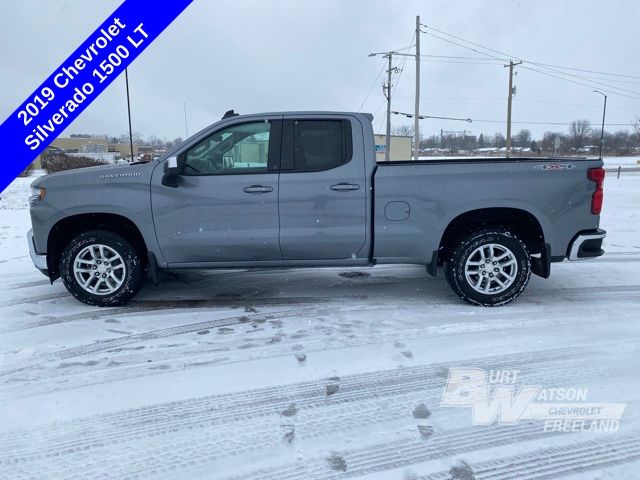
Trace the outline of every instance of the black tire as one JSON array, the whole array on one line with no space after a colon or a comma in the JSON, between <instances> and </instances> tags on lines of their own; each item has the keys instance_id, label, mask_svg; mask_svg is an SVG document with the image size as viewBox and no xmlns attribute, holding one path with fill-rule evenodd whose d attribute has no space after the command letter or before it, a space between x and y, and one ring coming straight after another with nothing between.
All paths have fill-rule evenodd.
<instances>
[{"instance_id":1,"label":"black tire","mask_svg":"<svg viewBox=\"0 0 640 480\"><path fill-rule=\"evenodd\" d=\"M76 236L67 244L62 253L59 264L59 269L63 283L68 291L78 300L89 305L105 307L120 306L129 301L141 288L144 276L144 267L138 254L129 242L121 236L109 231L97 230L83 233ZM89 292L82 287L76 278L74 272L74 262L78 254L87 247L95 244L104 245L115 251L121 258L125 268L125 272L122 279L122 284L112 292L107 294L98 294Z\"/></svg>"},{"instance_id":2,"label":"black tire","mask_svg":"<svg viewBox=\"0 0 640 480\"><path fill-rule=\"evenodd\" d=\"M446 260L445 273L447 281L454 292L463 300L473 305L484 306L499 306L507 304L517 298L527 286L531 273L531 267L530 256L524 243L517 237L507 230L499 228L489 228L479 230L460 240ZM491 244L497 245L509 250L513 256L517 269L514 280L507 288L497 285L493 277L500 274L489 273L492 277L491 281L487 276L487 272L483 270L484 280L479 280L481 276L472 274L472 279L479 283L481 289L489 283L495 285L496 289L505 288L501 291L483 293L475 289L465 273L465 265L472 255L478 260L480 253L474 253L481 247ZM490 262L486 265L487 271L499 266ZM499 280L508 282L507 277L500 275ZM485 269L485 265L477 268ZM509 255L507 259L513 258Z\"/></svg>"}]
</instances>

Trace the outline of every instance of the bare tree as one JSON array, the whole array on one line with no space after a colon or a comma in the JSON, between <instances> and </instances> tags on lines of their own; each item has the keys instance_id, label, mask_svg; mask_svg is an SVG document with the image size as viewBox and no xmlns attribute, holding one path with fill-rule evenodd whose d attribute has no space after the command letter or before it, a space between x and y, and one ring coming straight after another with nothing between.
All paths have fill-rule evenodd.
<instances>
[{"instance_id":1,"label":"bare tree","mask_svg":"<svg viewBox=\"0 0 640 480\"><path fill-rule=\"evenodd\" d=\"M409 136L413 136L414 132L414 126L412 125L403 125L399 126L396 126L392 128L391 133L394 135Z\"/></svg>"},{"instance_id":2,"label":"bare tree","mask_svg":"<svg viewBox=\"0 0 640 480\"><path fill-rule=\"evenodd\" d=\"M138 144L142 143L142 134L139 132L134 131L133 133L132 131L132 139L134 144ZM119 143L128 144L130 141L129 134L123 134L118 137L118 139Z\"/></svg>"},{"instance_id":3,"label":"bare tree","mask_svg":"<svg viewBox=\"0 0 640 480\"><path fill-rule=\"evenodd\" d=\"M515 139L515 145L521 147L528 147L531 142L532 138L530 130L526 129L522 129L516 134Z\"/></svg>"},{"instance_id":4,"label":"bare tree","mask_svg":"<svg viewBox=\"0 0 640 480\"><path fill-rule=\"evenodd\" d=\"M636 133L636 134L640 135L640 116L636 116L632 123L632 125Z\"/></svg>"},{"instance_id":5,"label":"bare tree","mask_svg":"<svg viewBox=\"0 0 640 480\"><path fill-rule=\"evenodd\" d=\"M165 148L168 150L178 145L183 142L183 139L180 137L176 137L175 139L168 141L165 144Z\"/></svg>"},{"instance_id":6,"label":"bare tree","mask_svg":"<svg viewBox=\"0 0 640 480\"><path fill-rule=\"evenodd\" d=\"M590 123L588 120L580 119L571 122L569 129L569 133L575 149L577 150L583 147L585 143L585 140L589 134L591 129Z\"/></svg>"}]
</instances>

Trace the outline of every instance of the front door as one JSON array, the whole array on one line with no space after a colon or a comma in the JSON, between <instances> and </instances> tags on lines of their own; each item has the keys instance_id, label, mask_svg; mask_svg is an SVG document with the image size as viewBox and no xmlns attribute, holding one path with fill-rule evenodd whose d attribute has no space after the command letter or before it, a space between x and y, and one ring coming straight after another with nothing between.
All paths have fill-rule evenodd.
<instances>
[{"instance_id":1,"label":"front door","mask_svg":"<svg viewBox=\"0 0 640 480\"><path fill-rule=\"evenodd\" d=\"M283 126L283 135L281 173L279 182L280 210L280 246L285 260L322 260L335 259L359 261L368 257L368 252L363 252L366 240L366 203L367 199L364 158L354 154L351 119L345 118L320 118L306 119L302 117L285 119Z\"/></svg>"},{"instance_id":2,"label":"front door","mask_svg":"<svg viewBox=\"0 0 640 480\"><path fill-rule=\"evenodd\" d=\"M215 262L273 261L282 259L279 244L278 187L278 168L280 153L281 120L272 120L237 124L226 127L210 135L181 154L179 159L184 169L176 188L161 186L162 168L156 168L152 183L152 209L158 242L166 261L171 264Z\"/></svg>"}]
</instances>

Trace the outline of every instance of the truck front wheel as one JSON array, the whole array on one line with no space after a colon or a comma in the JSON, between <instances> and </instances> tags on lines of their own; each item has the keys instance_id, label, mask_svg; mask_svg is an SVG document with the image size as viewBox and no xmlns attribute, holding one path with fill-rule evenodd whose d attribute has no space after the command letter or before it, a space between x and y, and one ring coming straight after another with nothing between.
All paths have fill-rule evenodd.
<instances>
[{"instance_id":1,"label":"truck front wheel","mask_svg":"<svg viewBox=\"0 0 640 480\"><path fill-rule=\"evenodd\" d=\"M143 279L143 265L137 252L126 239L112 232L99 230L82 233L76 236L67 244L62 253L59 265L62 280L66 288L75 298L84 303L96 306L116 306L123 305L137 293L141 286Z\"/></svg>"},{"instance_id":2,"label":"truck front wheel","mask_svg":"<svg viewBox=\"0 0 640 480\"><path fill-rule=\"evenodd\" d=\"M525 245L521 240L505 229L488 228L477 231L463 239L457 244L446 260L445 272L448 283L457 295L470 304L484 306L498 306L506 304L517 298L527 286L531 273L530 257Z\"/></svg>"}]
</instances>

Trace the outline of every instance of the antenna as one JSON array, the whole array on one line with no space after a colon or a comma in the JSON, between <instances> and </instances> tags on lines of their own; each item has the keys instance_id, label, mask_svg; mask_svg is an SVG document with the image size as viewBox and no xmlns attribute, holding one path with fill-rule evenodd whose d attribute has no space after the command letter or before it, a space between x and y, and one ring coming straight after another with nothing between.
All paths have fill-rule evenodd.
<instances>
[{"instance_id":1,"label":"antenna","mask_svg":"<svg viewBox=\"0 0 640 480\"><path fill-rule=\"evenodd\" d=\"M239 116L239 114L237 113L232 109L228 111L223 115L222 119L225 119L230 117Z\"/></svg>"}]
</instances>

